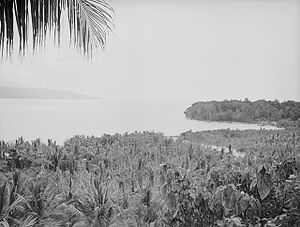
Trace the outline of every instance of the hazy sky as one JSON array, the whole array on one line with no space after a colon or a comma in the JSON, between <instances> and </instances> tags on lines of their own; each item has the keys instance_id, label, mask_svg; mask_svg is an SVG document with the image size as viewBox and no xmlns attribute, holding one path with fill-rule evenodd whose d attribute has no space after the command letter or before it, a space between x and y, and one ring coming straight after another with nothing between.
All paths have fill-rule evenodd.
<instances>
[{"instance_id":1,"label":"hazy sky","mask_svg":"<svg viewBox=\"0 0 300 227\"><path fill-rule=\"evenodd\" d=\"M113 2L115 13L115 28L113 33L109 35L106 49L90 62L73 50L70 50L67 45L59 49L48 47L46 51L20 61L14 61L10 63L0 62L0 85L24 87L37 87L67 90L98 96L108 99L181 99L187 101L235 99L243 99L248 96L251 100L260 98L285 100L290 99L300 100L300 0L231 0L213 0L207 1L195 0L169 1L165 0L133 1L120 0Z\"/></svg>"}]
</instances>

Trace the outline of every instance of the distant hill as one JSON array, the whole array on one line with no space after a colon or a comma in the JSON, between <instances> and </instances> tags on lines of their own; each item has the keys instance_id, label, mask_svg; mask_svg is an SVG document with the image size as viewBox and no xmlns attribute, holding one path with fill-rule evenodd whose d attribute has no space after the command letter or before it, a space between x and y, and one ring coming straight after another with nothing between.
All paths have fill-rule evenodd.
<instances>
[{"instance_id":1,"label":"distant hill","mask_svg":"<svg viewBox=\"0 0 300 227\"><path fill-rule=\"evenodd\" d=\"M16 99L101 99L98 97L94 97L81 94L67 91L57 90L48 89L34 88L20 88L4 87L0 87L0 98L4 98L9 99L9 98Z\"/></svg>"}]
</instances>

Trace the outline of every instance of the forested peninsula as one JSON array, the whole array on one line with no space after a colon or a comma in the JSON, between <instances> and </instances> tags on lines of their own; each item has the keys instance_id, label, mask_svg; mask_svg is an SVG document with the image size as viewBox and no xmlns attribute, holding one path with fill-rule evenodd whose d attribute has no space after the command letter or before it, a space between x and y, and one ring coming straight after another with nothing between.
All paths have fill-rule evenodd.
<instances>
[{"instance_id":1,"label":"forested peninsula","mask_svg":"<svg viewBox=\"0 0 300 227\"><path fill-rule=\"evenodd\" d=\"M239 100L235 100L213 101L203 102L203 101L194 103L191 107L187 108L184 113L185 113L186 118L194 120L207 121L230 121L239 122L262 123L272 124L272 125L283 128L300 128L300 102L292 101L291 100L287 101L279 102L278 100L270 101L265 100L249 101L247 98L243 101Z\"/></svg>"}]
</instances>

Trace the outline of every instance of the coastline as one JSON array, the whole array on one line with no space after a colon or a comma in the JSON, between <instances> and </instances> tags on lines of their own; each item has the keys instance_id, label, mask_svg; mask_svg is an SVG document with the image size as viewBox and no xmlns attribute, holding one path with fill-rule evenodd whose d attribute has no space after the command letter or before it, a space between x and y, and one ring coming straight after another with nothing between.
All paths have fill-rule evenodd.
<instances>
[{"instance_id":1,"label":"coastline","mask_svg":"<svg viewBox=\"0 0 300 227\"><path fill-rule=\"evenodd\" d=\"M187 120L199 121L204 122L210 122L227 123L232 123L247 124L251 124L263 127L273 127L277 128L273 130L281 130L286 128L281 128L277 126L276 122L259 121L231 121L215 120L203 120L193 119L186 116L185 116Z\"/></svg>"}]
</instances>

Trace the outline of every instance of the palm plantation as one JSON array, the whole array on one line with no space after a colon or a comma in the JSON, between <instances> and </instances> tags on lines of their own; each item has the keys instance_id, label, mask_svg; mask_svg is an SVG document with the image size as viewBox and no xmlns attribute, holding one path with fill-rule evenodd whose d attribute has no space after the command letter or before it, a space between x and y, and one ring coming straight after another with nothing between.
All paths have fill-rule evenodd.
<instances>
[{"instance_id":1,"label":"palm plantation","mask_svg":"<svg viewBox=\"0 0 300 227\"><path fill-rule=\"evenodd\" d=\"M21 138L12 143L0 141L0 226L32 226L45 227L49 226L80 227L144 227L237 226L241 227L250 226L300 226L299 157L299 131L277 130L279 131L263 130L258 133L254 130L241 131L219 130L218 131L190 132L184 133L175 141L158 133L150 132L126 134L105 135L98 137L75 136L65 142L63 146L59 146L49 140L47 145L35 140L30 143ZM231 143L234 147L247 149L246 157L236 157L231 153L216 151L203 147L201 143L217 143L223 144ZM16 156L6 154L16 150Z\"/></svg>"}]
</instances>

